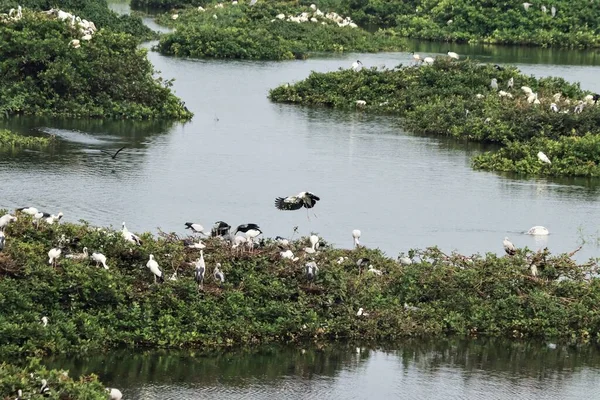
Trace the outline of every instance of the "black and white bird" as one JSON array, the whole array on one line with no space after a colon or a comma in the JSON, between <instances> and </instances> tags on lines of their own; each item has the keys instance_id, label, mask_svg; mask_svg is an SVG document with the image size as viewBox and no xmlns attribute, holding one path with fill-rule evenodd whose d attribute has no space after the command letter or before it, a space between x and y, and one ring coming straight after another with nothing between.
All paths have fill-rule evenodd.
<instances>
[{"instance_id":1,"label":"black and white bird","mask_svg":"<svg viewBox=\"0 0 600 400\"><path fill-rule=\"evenodd\" d=\"M503 241L503 246L505 251L508 255L512 255L516 254L516 249L512 242L509 241L508 237L505 237Z\"/></svg>"},{"instance_id":2,"label":"black and white bird","mask_svg":"<svg viewBox=\"0 0 600 400\"><path fill-rule=\"evenodd\" d=\"M551 111L555 112L555 113L559 112L559 110L557 104L553 102L550 107Z\"/></svg>"},{"instance_id":3,"label":"black and white bird","mask_svg":"<svg viewBox=\"0 0 600 400\"><path fill-rule=\"evenodd\" d=\"M195 280L198 285L198 289L202 289L206 268L205 261L203 256L203 252L201 249L201 254L199 259L196 261L195 272Z\"/></svg>"},{"instance_id":4,"label":"black and white bird","mask_svg":"<svg viewBox=\"0 0 600 400\"><path fill-rule=\"evenodd\" d=\"M63 214L64 213L60 212L56 215L50 215L49 217L45 217L45 222L51 225L55 223L56 222L60 221L63 216ZM44 214L46 214L45 212Z\"/></svg>"},{"instance_id":5,"label":"black and white bird","mask_svg":"<svg viewBox=\"0 0 600 400\"><path fill-rule=\"evenodd\" d=\"M217 263L213 272L214 279L219 282L220 282L220 284L224 283L225 279L224 274L220 269L221 265L220 263Z\"/></svg>"},{"instance_id":6,"label":"black and white bird","mask_svg":"<svg viewBox=\"0 0 600 400\"><path fill-rule=\"evenodd\" d=\"M261 234L262 232L260 228L257 224L253 223L249 223L247 224L239 225L234 233L235 234L237 234L239 232L247 233L248 231L253 230L259 231Z\"/></svg>"},{"instance_id":7,"label":"black and white bird","mask_svg":"<svg viewBox=\"0 0 600 400\"><path fill-rule=\"evenodd\" d=\"M1 217L0 218L0 231L3 231L4 229L9 223L17 221L17 217L13 216L9 214L6 214Z\"/></svg>"},{"instance_id":8,"label":"black and white bird","mask_svg":"<svg viewBox=\"0 0 600 400\"><path fill-rule=\"evenodd\" d=\"M42 385L39 393L43 395L43 397L49 397L51 393L51 392L46 379L42 379L41 384L42 382Z\"/></svg>"},{"instance_id":9,"label":"black and white bird","mask_svg":"<svg viewBox=\"0 0 600 400\"><path fill-rule=\"evenodd\" d=\"M223 221L216 221L211 230L211 235L212 237L223 236L227 236L230 232L231 226L225 222Z\"/></svg>"},{"instance_id":10,"label":"black and white bird","mask_svg":"<svg viewBox=\"0 0 600 400\"><path fill-rule=\"evenodd\" d=\"M359 270L359 274L361 274L362 270L370 265L370 259L366 258L359 258L361 259L357 260L356 265L358 266Z\"/></svg>"},{"instance_id":11,"label":"black and white bird","mask_svg":"<svg viewBox=\"0 0 600 400\"><path fill-rule=\"evenodd\" d=\"M363 65L361 61L359 60L358 60L354 62L351 67L355 72L357 72L361 70Z\"/></svg>"},{"instance_id":12,"label":"black and white bird","mask_svg":"<svg viewBox=\"0 0 600 400\"><path fill-rule=\"evenodd\" d=\"M149 256L149 260L146 265L154 275L154 280L155 284L157 281L157 277L160 282L164 282L164 275L157 262L157 261L154 260L154 257L151 253Z\"/></svg>"},{"instance_id":13,"label":"black and white bird","mask_svg":"<svg viewBox=\"0 0 600 400\"><path fill-rule=\"evenodd\" d=\"M51 217L51 214L44 212L42 212L40 211L33 215L33 221L37 228L38 226L39 228L39 223L41 219L46 220Z\"/></svg>"},{"instance_id":14,"label":"black and white bird","mask_svg":"<svg viewBox=\"0 0 600 400\"><path fill-rule=\"evenodd\" d=\"M38 209L34 207L28 206L29 207L25 207L17 208L16 211L20 212L33 216L40 211Z\"/></svg>"},{"instance_id":15,"label":"black and white bird","mask_svg":"<svg viewBox=\"0 0 600 400\"><path fill-rule=\"evenodd\" d=\"M277 197L275 200L275 207L281 210L297 210L303 207L309 209L314 207L316 203L320 198L311 192L305 191L294 196L282 197Z\"/></svg>"},{"instance_id":16,"label":"black and white bird","mask_svg":"<svg viewBox=\"0 0 600 400\"><path fill-rule=\"evenodd\" d=\"M23 396L23 393L21 389L20 388L17 392L17 396L15 400L22 400Z\"/></svg>"},{"instance_id":17,"label":"black and white bird","mask_svg":"<svg viewBox=\"0 0 600 400\"><path fill-rule=\"evenodd\" d=\"M131 243L138 245L142 245L142 241L141 240L138 236L131 232L126 228L126 225L124 221L122 224L122 235L125 240Z\"/></svg>"},{"instance_id":18,"label":"black and white bird","mask_svg":"<svg viewBox=\"0 0 600 400\"><path fill-rule=\"evenodd\" d=\"M205 232L204 234L204 228L201 224L189 222L186 222L185 224L186 228L184 229L191 229L193 233L199 233L203 235L207 236Z\"/></svg>"},{"instance_id":19,"label":"black and white bird","mask_svg":"<svg viewBox=\"0 0 600 400\"><path fill-rule=\"evenodd\" d=\"M0 231L0 251L2 251L4 249L5 245L5 235L3 231Z\"/></svg>"},{"instance_id":20,"label":"black and white bird","mask_svg":"<svg viewBox=\"0 0 600 400\"><path fill-rule=\"evenodd\" d=\"M106 388L106 390L109 394L109 399L112 400L121 400L123 396L121 391L119 389L113 388Z\"/></svg>"},{"instance_id":21,"label":"black and white bird","mask_svg":"<svg viewBox=\"0 0 600 400\"><path fill-rule=\"evenodd\" d=\"M305 264L306 270L306 274L307 280L312 282L316 279L318 272L319 269L315 261L311 261Z\"/></svg>"}]
</instances>

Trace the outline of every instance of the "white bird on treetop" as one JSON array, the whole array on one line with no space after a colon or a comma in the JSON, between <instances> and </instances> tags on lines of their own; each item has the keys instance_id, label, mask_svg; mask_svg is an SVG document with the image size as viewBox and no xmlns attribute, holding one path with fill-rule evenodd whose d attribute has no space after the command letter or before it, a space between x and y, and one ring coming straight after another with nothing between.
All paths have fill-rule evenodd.
<instances>
[{"instance_id":1,"label":"white bird on treetop","mask_svg":"<svg viewBox=\"0 0 600 400\"><path fill-rule=\"evenodd\" d=\"M542 162L547 164L551 164L551 163L550 159L541 151L537 153L537 158Z\"/></svg>"},{"instance_id":2,"label":"white bird on treetop","mask_svg":"<svg viewBox=\"0 0 600 400\"><path fill-rule=\"evenodd\" d=\"M361 236L361 231L357 229L356 229L352 231L352 235L354 240L354 243L355 247L359 247L359 239Z\"/></svg>"},{"instance_id":3,"label":"white bird on treetop","mask_svg":"<svg viewBox=\"0 0 600 400\"><path fill-rule=\"evenodd\" d=\"M505 237L503 241L503 245L505 252L509 255L513 255L516 253L516 249L512 242L509 241L508 237Z\"/></svg>"},{"instance_id":4,"label":"white bird on treetop","mask_svg":"<svg viewBox=\"0 0 600 400\"><path fill-rule=\"evenodd\" d=\"M449 57L457 60L459 59L459 55L458 54L454 52L448 51L447 54Z\"/></svg>"},{"instance_id":5,"label":"white bird on treetop","mask_svg":"<svg viewBox=\"0 0 600 400\"><path fill-rule=\"evenodd\" d=\"M49 264L55 266L56 266L58 258L60 257L62 250L59 248L52 248L48 253L49 260Z\"/></svg>"},{"instance_id":6,"label":"white bird on treetop","mask_svg":"<svg viewBox=\"0 0 600 400\"><path fill-rule=\"evenodd\" d=\"M109 268L106 263L106 256L101 253L98 253L94 252L91 257L93 261L94 261L96 262L96 266L99 266L101 264L103 265L104 269L108 270Z\"/></svg>"},{"instance_id":7,"label":"white bird on treetop","mask_svg":"<svg viewBox=\"0 0 600 400\"><path fill-rule=\"evenodd\" d=\"M354 62L351 67L355 72L357 72L361 70L363 65L361 61L359 60L358 60Z\"/></svg>"},{"instance_id":8,"label":"white bird on treetop","mask_svg":"<svg viewBox=\"0 0 600 400\"><path fill-rule=\"evenodd\" d=\"M151 271L153 273L155 282L156 284L157 278L161 281L159 282L164 282L164 275L160 268L158 264L154 259L154 257L151 253L149 256L149 260L146 265Z\"/></svg>"},{"instance_id":9,"label":"white bird on treetop","mask_svg":"<svg viewBox=\"0 0 600 400\"><path fill-rule=\"evenodd\" d=\"M126 228L125 222L123 222L122 225L122 235L125 240L129 242L135 244L140 245L143 243L142 242L138 236L131 232Z\"/></svg>"}]
</instances>

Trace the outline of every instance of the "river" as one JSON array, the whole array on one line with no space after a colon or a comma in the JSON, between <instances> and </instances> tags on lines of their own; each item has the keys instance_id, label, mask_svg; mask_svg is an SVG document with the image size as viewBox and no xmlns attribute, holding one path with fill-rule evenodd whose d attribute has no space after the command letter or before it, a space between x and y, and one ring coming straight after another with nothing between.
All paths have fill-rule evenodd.
<instances>
[{"instance_id":1,"label":"river","mask_svg":"<svg viewBox=\"0 0 600 400\"><path fill-rule=\"evenodd\" d=\"M207 355L178 352L135 352L119 351L91 358L56 358L45 361L48 366L69 370L72 377L96 372L105 384L120 388L126 400L264 399L392 399L396 398L421 400L474 399L558 399L562 400L592 398L599 388L600 351L592 346L573 348L540 344L478 339L464 340L408 341L391 346L392 350L353 346L316 348L261 347L253 350Z\"/></svg>"}]
</instances>

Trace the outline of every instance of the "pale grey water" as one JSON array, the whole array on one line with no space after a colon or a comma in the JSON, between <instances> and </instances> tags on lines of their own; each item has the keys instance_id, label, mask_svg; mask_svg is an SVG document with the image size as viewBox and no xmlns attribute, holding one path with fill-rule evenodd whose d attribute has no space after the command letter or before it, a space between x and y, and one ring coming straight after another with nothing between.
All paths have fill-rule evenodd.
<instances>
[{"instance_id":1,"label":"pale grey water","mask_svg":"<svg viewBox=\"0 0 600 400\"><path fill-rule=\"evenodd\" d=\"M223 354L201 355L182 352L114 352L108 355L82 358L58 358L45 360L49 366L69 370L72 377L94 372L108 385L119 388L127 400L266 399L383 399L397 398L419 399L571 399L596 398L600 384L600 354L596 348L589 346L578 349L559 346L554 350L543 344L479 340L466 340L410 341L396 344L389 350L350 346L319 349L310 346L305 348L266 347L245 351L236 351Z\"/></svg>"}]
</instances>

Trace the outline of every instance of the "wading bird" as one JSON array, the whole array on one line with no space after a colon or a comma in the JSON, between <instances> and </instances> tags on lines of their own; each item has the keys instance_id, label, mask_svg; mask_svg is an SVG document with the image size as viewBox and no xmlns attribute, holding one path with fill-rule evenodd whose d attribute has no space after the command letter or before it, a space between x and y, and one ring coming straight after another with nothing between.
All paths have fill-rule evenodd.
<instances>
[{"instance_id":1,"label":"wading bird","mask_svg":"<svg viewBox=\"0 0 600 400\"><path fill-rule=\"evenodd\" d=\"M42 324L45 328L47 326L49 321L48 317L44 316L41 319Z\"/></svg>"},{"instance_id":2,"label":"wading bird","mask_svg":"<svg viewBox=\"0 0 600 400\"><path fill-rule=\"evenodd\" d=\"M354 62L351 67L353 70L357 72L361 70L363 65L361 61L359 60L358 60Z\"/></svg>"},{"instance_id":3,"label":"wading bird","mask_svg":"<svg viewBox=\"0 0 600 400\"><path fill-rule=\"evenodd\" d=\"M512 255L516 254L516 249L512 242L509 241L508 237L505 237L503 241L503 246L505 251L508 255Z\"/></svg>"},{"instance_id":4,"label":"wading bird","mask_svg":"<svg viewBox=\"0 0 600 400\"><path fill-rule=\"evenodd\" d=\"M190 222L186 222L185 224L186 228L184 229L191 229L193 233L199 233L203 235L207 236L207 234L203 232L204 230L203 226L199 224Z\"/></svg>"},{"instance_id":5,"label":"wading bird","mask_svg":"<svg viewBox=\"0 0 600 400\"><path fill-rule=\"evenodd\" d=\"M101 253L98 253L94 252L91 257L93 261L94 261L96 262L96 266L99 266L101 263L104 268L104 269L108 270L109 268L106 263L106 256Z\"/></svg>"},{"instance_id":6,"label":"wading bird","mask_svg":"<svg viewBox=\"0 0 600 400\"><path fill-rule=\"evenodd\" d=\"M459 59L459 55L457 53L449 51L447 51L447 54L450 58L458 60Z\"/></svg>"},{"instance_id":7,"label":"wading bird","mask_svg":"<svg viewBox=\"0 0 600 400\"><path fill-rule=\"evenodd\" d=\"M229 234L230 232L231 226L225 222L223 221L216 221L211 231L211 235L212 237L221 236L225 236Z\"/></svg>"},{"instance_id":8,"label":"wading bird","mask_svg":"<svg viewBox=\"0 0 600 400\"><path fill-rule=\"evenodd\" d=\"M508 89L512 89L514 85L514 79L515 78L511 77L508 82L507 85L507 87Z\"/></svg>"},{"instance_id":9,"label":"wading bird","mask_svg":"<svg viewBox=\"0 0 600 400\"><path fill-rule=\"evenodd\" d=\"M122 235L125 240L133 244L142 245L142 242L138 236L131 232L130 233L126 227L126 225L124 221L122 224Z\"/></svg>"},{"instance_id":10,"label":"wading bird","mask_svg":"<svg viewBox=\"0 0 600 400\"><path fill-rule=\"evenodd\" d=\"M199 259L197 260L195 268L195 280L198 285L198 289L202 289L203 288L203 284L206 268L205 261L203 256L203 252L201 249L201 254Z\"/></svg>"},{"instance_id":11,"label":"wading bird","mask_svg":"<svg viewBox=\"0 0 600 400\"><path fill-rule=\"evenodd\" d=\"M154 259L154 257L151 253L149 256L149 260L146 265L154 275L154 281L156 284L157 278L161 281L159 282L164 282L164 275L160 268L158 264Z\"/></svg>"},{"instance_id":12,"label":"wading bird","mask_svg":"<svg viewBox=\"0 0 600 400\"><path fill-rule=\"evenodd\" d=\"M550 159L541 151L537 153L537 158L542 162L547 164L551 164L551 163Z\"/></svg>"},{"instance_id":13,"label":"wading bird","mask_svg":"<svg viewBox=\"0 0 600 400\"><path fill-rule=\"evenodd\" d=\"M114 154L110 152L103 150L99 150L102 152L111 156L112 159L116 159L117 155L124 149L127 147L125 146L123 146L114 153Z\"/></svg>"},{"instance_id":14,"label":"wading bird","mask_svg":"<svg viewBox=\"0 0 600 400\"><path fill-rule=\"evenodd\" d=\"M361 238L361 231L357 229L356 229L352 231L352 235L355 247L358 248L360 244L359 241L360 236Z\"/></svg>"},{"instance_id":15,"label":"wading bird","mask_svg":"<svg viewBox=\"0 0 600 400\"><path fill-rule=\"evenodd\" d=\"M49 264L55 267L56 267L57 263L62 251L60 248L52 248L48 253L49 260Z\"/></svg>"},{"instance_id":16,"label":"wading bird","mask_svg":"<svg viewBox=\"0 0 600 400\"><path fill-rule=\"evenodd\" d=\"M86 247L84 247L82 253L68 254L65 257L65 258L74 260L79 261L87 259L89 255L88 254L88 248Z\"/></svg>"},{"instance_id":17,"label":"wading bird","mask_svg":"<svg viewBox=\"0 0 600 400\"><path fill-rule=\"evenodd\" d=\"M17 221L17 217L15 217L9 214L5 214L4 216L0 217L0 231L3 231L4 229L9 223Z\"/></svg>"},{"instance_id":18,"label":"wading bird","mask_svg":"<svg viewBox=\"0 0 600 400\"><path fill-rule=\"evenodd\" d=\"M556 103L551 103L550 110L551 108L551 111L555 112L555 113L559 111L558 107Z\"/></svg>"},{"instance_id":19,"label":"wading bird","mask_svg":"<svg viewBox=\"0 0 600 400\"><path fill-rule=\"evenodd\" d=\"M281 210L297 210L303 207L308 209L313 208L320 199L320 198L311 192L306 191L298 193L296 196L280 197L275 198L275 207Z\"/></svg>"},{"instance_id":20,"label":"wading bird","mask_svg":"<svg viewBox=\"0 0 600 400\"><path fill-rule=\"evenodd\" d=\"M490 86L493 90L497 90L498 89L498 85L497 80L496 78L492 78L491 81Z\"/></svg>"}]
</instances>

